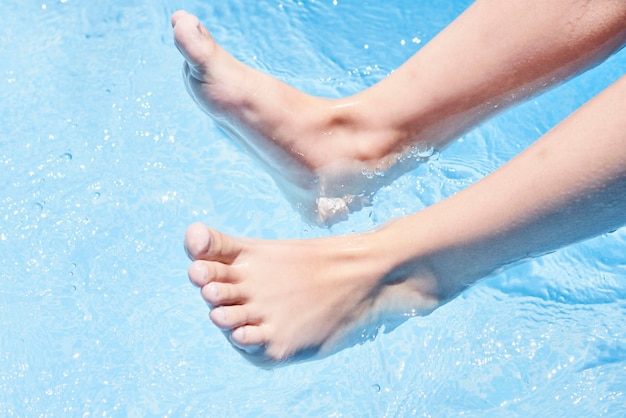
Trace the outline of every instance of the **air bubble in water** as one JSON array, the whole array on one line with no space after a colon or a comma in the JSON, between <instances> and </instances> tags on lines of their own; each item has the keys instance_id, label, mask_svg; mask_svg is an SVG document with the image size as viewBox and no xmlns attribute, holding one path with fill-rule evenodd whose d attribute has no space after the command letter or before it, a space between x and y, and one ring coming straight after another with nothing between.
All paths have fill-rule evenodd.
<instances>
[{"instance_id":1,"label":"air bubble in water","mask_svg":"<svg viewBox=\"0 0 626 418\"><path fill-rule=\"evenodd\" d=\"M427 159L433 155L435 151L433 146L425 144L418 145L412 145L409 152L412 157L416 158Z\"/></svg>"},{"instance_id":2,"label":"air bubble in water","mask_svg":"<svg viewBox=\"0 0 626 418\"><path fill-rule=\"evenodd\" d=\"M418 147L417 152L417 156L421 158L428 158L432 156L434 152L434 147L432 146L427 145L423 145Z\"/></svg>"},{"instance_id":3,"label":"air bubble in water","mask_svg":"<svg viewBox=\"0 0 626 418\"><path fill-rule=\"evenodd\" d=\"M373 172L366 169L363 169L361 172L361 174L365 176L366 178L371 179L374 177L374 173Z\"/></svg>"}]
</instances>

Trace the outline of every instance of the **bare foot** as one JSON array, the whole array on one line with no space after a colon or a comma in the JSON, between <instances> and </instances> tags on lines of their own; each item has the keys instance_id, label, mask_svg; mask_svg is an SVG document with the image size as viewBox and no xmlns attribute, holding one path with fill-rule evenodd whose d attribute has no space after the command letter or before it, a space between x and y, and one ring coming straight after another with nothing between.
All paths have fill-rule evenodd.
<instances>
[{"instance_id":1,"label":"bare foot","mask_svg":"<svg viewBox=\"0 0 626 418\"><path fill-rule=\"evenodd\" d=\"M286 241L268 241L234 238L196 223L188 228L185 241L186 250L193 261L188 273L191 281L200 288L203 299L212 307L210 317L216 326L223 330L233 346L252 363L262 366L271 366L287 362L325 356L361 341L369 335L371 330L391 320L396 324L415 314L422 314L432 311L439 303L436 286L431 279L416 277L418 269L394 266L396 258L389 254L388 236L379 236L380 231L356 235L310 240Z\"/></svg>"},{"instance_id":2,"label":"bare foot","mask_svg":"<svg viewBox=\"0 0 626 418\"><path fill-rule=\"evenodd\" d=\"M244 147L258 157L283 191L310 217L321 223L331 223L349 212L366 204L371 192L393 179L391 174L384 179L381 175L405 156L406 133L380 120L380 106L371 106L365 95L358 95L344 99L332 100L307 95L267 75L250 68L234 58L221 48L195 16L179 10L172 17L175 41L186 61L184 69L188 91L200 106L216 120L219 125Z\"/></svg>"}]
</instances>

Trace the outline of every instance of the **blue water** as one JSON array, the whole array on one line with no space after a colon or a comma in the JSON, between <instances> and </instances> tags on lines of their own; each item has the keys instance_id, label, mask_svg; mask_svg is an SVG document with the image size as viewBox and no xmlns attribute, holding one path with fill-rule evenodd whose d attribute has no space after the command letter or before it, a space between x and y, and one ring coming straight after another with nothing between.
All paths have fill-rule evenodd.
<instances>
[{"instance_id":1,"label":"blue water","mask_svg":"<svg viewBox=\"0 0 626 418\"><path fill-rule=\"evenodd\" d=\"M208 320L206 307L186 277L187 260L181 244L186 225L199 219L232 234L256 237L312 237L366 230L391 218L418 210L454 193L494 170L622 74L626 62L624 51L574 81L506 113L473 130L435 158L376 193L374 204L328 230L305 224L254 160L234 145L192 102L182 85L181 59L170 38L169 15L181 7L199 15L220 42L240 59L309 92L334 97L356 92L380 80L416 51L468 5L468 1L447 2L314 0L292 1L151 1L5 0L0 3L0 283L0 417L67 416L191 416L480 416L622 416L626 414L626 228L567 248L486 279L427 317L411 319L390 333L323 360L271 371L255 369L234 352Z\"/></svg>"}]
</instances>

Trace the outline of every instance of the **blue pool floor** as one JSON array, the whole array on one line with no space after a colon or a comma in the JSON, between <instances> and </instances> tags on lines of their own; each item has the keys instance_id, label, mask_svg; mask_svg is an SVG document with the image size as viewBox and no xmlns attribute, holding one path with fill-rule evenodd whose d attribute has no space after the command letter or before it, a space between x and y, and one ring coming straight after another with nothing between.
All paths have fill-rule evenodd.
<instances>
[{"instance_id":1,"label":"blue pool floor","mask_svg":"<svg viewBox=\"0 0 626 418\"><path fill-rule=\"evenodd\" d=\"M622 74L626 65L625 50L571 82L503 114L466 134L440 155L376 193L374 205L327 230L306 224L252 157L239 149L199 110L185 92L181 73L182 59L173 44L168 16L181 7L197 14L235 56L310 93L335 97L356 92L378 81L408 58L467 6L469 1L439 2L268 1L236 2L130 0L126 2L30 1L7 0L0 5L0 221L0 417L57 416L244 416L540 416L624 416L626 412L626 232L625 228L517 266L486 279L430 315L409 320L393 331L323 360L270 371L254 368L233 351L207 318L208 310L186 277L188 261L181 245L186 225L199 220L235 235L268 238L307 238L367 230L392 218L419 210L458 191L501 165Z\"/></svg>"}]
</instances>

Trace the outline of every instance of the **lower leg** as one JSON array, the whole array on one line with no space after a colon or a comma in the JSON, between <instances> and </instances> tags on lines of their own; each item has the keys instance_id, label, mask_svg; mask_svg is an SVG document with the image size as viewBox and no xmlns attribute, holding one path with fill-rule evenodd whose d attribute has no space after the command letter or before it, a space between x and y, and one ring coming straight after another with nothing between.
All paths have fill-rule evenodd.
<instances>
[{"instance_id":1,"label":"lower leg","mask_svg":"<svg viewBox=\"0 0 626 418\"><path fill-rule=\"evenodd\" d=\"M372 325L379 325L391 316L396 319L429 312L480 278L506 264L617 228L626 222L626 122L619 112L626 107L626 80L625 76L505 166L461 192L424 210L393 222L376 231L354 235L302 241L269 241L236 239L196 224L188 229L185 243L188 253L194 261L189 270L190 280L200 288L203 298L212 306L211 319L246 357L256 364L271 365L312 354L325 355L358 341L354 332Z\"/></svg>"},{"instance_id":2,"label":"lower leg","mask_svg":"<svg viewBox=\"0 0 626 418\"><path fill-rule=\"evenodd\" d=\"M591 9L582 2L571 0L543 2L479 0L396 71L376 85L354 96L332 100L309 96L269 76L254 70L237 61L219 46L195 17L179 11L172 18L176 43L186 60L187 87L195 100L245 147L257 155L282 188L297 201L315 210L315 197L333 198L366 193L420 162L403 158L404 164L397 164L400 156L411 154L406 151L412 146L442 148L451 140L493 114L588 68L609 55L623 44L625 37L626 4L622 1L602 2ZM389 176L369 180L361 174L363 170L390 170Z\"/></svg>"}]
</instances>

